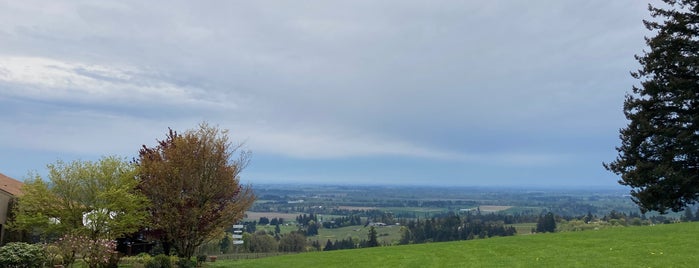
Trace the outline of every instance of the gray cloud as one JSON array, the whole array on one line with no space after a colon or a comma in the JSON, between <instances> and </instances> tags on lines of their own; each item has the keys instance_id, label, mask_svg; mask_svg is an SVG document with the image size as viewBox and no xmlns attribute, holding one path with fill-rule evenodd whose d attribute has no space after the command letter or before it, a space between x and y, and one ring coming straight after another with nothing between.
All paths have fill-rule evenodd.
<instances>
[{"instance_id":1,"label":"gray cloud","mask_svg":"<svg viewBox=\"0 0 699 268\"><path fill-rule=\"evenodd\" d=\"M612 154L616 129L624 123L620 108L624 93L634 82L627 74L637 66L632 55L642 52L644 30L640 20L646 16L646 4L636 1L595 1L580 2L559 1L224 1L202 2L180 1L154 2L132 1L6 1L0 4L0 97L51 104L39 107L33 115L52 112L51 122L13 117L12 122L26 122L26 132L48 127L59 129L73 121L81 121L81 131L105 136L103 119L121 128L142 128L146 134L135 139L123 138L122 145L135 144L168 126L184 126L204 119L232 129L264 153L303 158L329 158L384 155L446 159L476 163L479 158L507 165L539 165L575 161L580 152L598 155ZM70 131L56 131L54 138L66 137L59 151L73 143ZM91 144L93 150L115 149Z\"/></svg>"}]
</instances>

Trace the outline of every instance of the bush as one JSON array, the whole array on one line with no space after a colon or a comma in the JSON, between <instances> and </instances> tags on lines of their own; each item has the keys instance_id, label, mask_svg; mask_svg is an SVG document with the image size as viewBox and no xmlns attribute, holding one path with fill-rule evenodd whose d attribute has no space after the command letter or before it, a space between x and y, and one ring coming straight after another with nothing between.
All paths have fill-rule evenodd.
<instances>
[{"instance_id":1,"label":"bush","mask_svg":"<svg viewBox=\"0 0 699 268\"><path fill-rule=\"evenodd\" d=\"M63 259L62 252L61 250L58 246L50 244L45 246L44 251L45 249L45 255L47 263L48 266L59 265L60 265L64 264Z\"/></svg>"},{"instance_id":2,"label":"bush","mask_svg":"<svg viewBox=\"0 0 699 268\"><path fill-rule=\"evenodd\" d=\"M148 261L145 266L147 268L172 268L172 263L169 256L162 254L157 255Z\"/></svg>"},{"instance_id":3,"label":"bush","mask_svg":"<svg viewBox=\"0 0 699 268\"><path fill-rule=\"evenodd\" d=\"M181 259L177 262L178 268L192 268L197 267L197 266L196 262L191 260L185 259Z\"/></svg>"},{"instance_id":4,"label":"bush","mask_svg":"<svg viewBox=\"0 0 699 268\"><path fill-rule=\"evenodd\" d=\"M102 239L97 239L95 240L89 240L85 242L85 247L80 253L82 254L83 260L87 263L89 267L113 267L118 263L119 259L118 253L116 250L116 242L112 240Z\"/></svg>"},{"instance_id":5,"label":"bush","mask_svg":"<svg viewBox=\"0 0 699 268\"><path fill-rule=\"evenodd\" d=\"M42 246L18 242L13 243L10 243L0 248L0 267L17 268L41 268L46 259L46 255Z\"/></svg>"}]
</instances>

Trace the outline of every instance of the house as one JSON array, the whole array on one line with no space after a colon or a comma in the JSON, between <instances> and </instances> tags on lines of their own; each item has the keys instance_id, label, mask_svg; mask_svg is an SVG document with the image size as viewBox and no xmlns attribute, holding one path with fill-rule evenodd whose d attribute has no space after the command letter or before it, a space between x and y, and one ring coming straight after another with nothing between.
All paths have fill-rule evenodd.
<instances>
[{"instance_id":1,"label":"house","mask_svg":"<svg viewBox=\"0 0 699 268\"><path fill-rule=\"evenodd\" d=\"M4 244L4 240L6 231L5 227L7 222L10 211L10 204L13 199L21 195L21 190L23 183L19 181L0 173L0 245Z\"/></svg>"}]
</instances>

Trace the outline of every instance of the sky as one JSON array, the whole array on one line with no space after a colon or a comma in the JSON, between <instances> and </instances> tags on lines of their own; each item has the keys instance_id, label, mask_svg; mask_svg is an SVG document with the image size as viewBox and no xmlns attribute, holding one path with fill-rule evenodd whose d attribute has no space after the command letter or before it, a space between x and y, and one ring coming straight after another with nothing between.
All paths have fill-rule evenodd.
<instances>
[{"instance_id":1,"label":"sky","mask_svg":"<svg viewBox=\"0 0 699 268\"><path fill-rule=\"evenodd\" d=\"M243 183L385 184L451 186L513 186L616 187L618 178L601 166L615 158L619 129L627 125L621 108L625 96L637 82L629 74L640 67L634 56L643 52L648 2L635 0L542 1L454 1L426 0L364 1L68 1L0 0L0 173L22 180L31 170L45 175L47 164L57 161L94 160L109 154L133 159L142 145L153 146L171 129L182 132L204 122L230 130L229 137L253 153L252 162L241 175Z\"/></svg>"}]
</instances>

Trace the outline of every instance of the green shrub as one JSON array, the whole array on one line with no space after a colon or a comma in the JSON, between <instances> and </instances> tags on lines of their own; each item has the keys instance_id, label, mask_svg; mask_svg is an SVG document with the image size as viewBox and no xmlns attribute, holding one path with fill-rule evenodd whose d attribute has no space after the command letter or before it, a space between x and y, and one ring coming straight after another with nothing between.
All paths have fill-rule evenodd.
<instances>
[{"instance_id":1,"label":"green shrub","mask_svg":"<svg viewBox=\"0 0 699 268\"><path fill-rule=\"evenodd\" d=\"M158 263L153 260L151 260L146 263L145 262L144 268L161 268L159 263Z\"/></svg>"},{"instance_id":2,"label":"green shrub","mask_svg":"<svg viewBox=\"0 0 699 268\"><path fill-rule=\"evenodd\" d=\"M49 244L44 247L47 264L47 265L51 266L56 265L61 265L64 263L61 249L57 246L52 244Z\"/></svg>"},{"instance_id":3,"label":"green shrub","mask_svg":"<svg viewBox=\"0 0 699 268\"><path fill-rule=\"evenodd\" d=\"M185 259L181 259L177 262L178 268L192 268L197 267L197 265L196 261Z\"/></svg>"},{"instance_id":4,"label":"green shrub","mask_svg":"<svg viewBox=\"0 0 699 268\"><path fill-rule=\"evenodd\" d=\"M123 257L121 259L122 262L134 264L140 264L144 265L151 261L152 257L153 258L150 254L142 252L135 256Z\"/></svg>"},{"instance_id":5,"label":"green shrub","mask_svg":"<svg viewBox=\"0 0 699 268\"><path fill-rule=\"evenodd\" d=\"M164 255L165 254L156 255L154 259L160 263L162 268L172 268L172 264L170 256Z\"/></svg>"},{"instance_id":6,"label":"green shrub","mask_svg":"<svg viewBox=\"0 0 699 268\"><path fill-rule=\"evenodd\" d=\"M0 267L15 268L41 268L46 259L46 254L42 246L20 242L13 242L15 243L10 243L0 248Z\"/></svg>"},{"instance_id":7,"label":"green shrub","mask_svg":"<svg viewBox=\"0 0 699 268\"><path fill-rule=\"evenodd\" d=\"M147 268L172 268L172 263L170 257L164 254L159 254L154 257L147 262L145 266Z\"/></svg>"}]
</instances>

